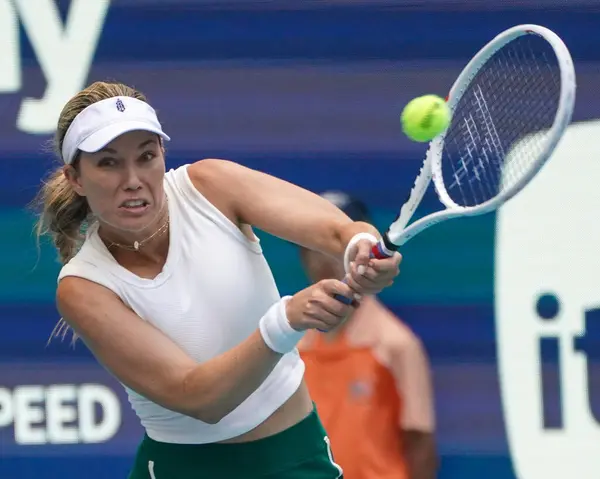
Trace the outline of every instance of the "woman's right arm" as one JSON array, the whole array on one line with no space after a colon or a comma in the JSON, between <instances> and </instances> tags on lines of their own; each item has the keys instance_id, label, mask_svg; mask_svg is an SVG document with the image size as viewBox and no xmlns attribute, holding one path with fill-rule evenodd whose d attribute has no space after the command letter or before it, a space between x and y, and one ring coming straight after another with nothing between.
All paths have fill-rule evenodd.
<instances>
[{"instance_id":1,"label":"woman's right arm","mask_svg":"<svg viewBox=\"0 0 600 479\"><path fill-rule=\"evenodd\" d=\"M239 345L220 355L200 364L195 361L174 342L159 330L141 318L130 309L111 291L100 285L78 277L65 277L59 284L57 292L57 306L63 318L83 340L101 364L120 381L143 396L164 407L209 423L216 423L232 411L257 389L283 356L268 347L259 329ZM286 315L291 326L298 331L311 328L328 330L338 325L352 311L351 307L333 298L336 293L351 298L354 293L347 285L337 280L325 280L297 293L286 304ZM220 318L210 318L216 322Z\"/></svg>"}]
</instances>

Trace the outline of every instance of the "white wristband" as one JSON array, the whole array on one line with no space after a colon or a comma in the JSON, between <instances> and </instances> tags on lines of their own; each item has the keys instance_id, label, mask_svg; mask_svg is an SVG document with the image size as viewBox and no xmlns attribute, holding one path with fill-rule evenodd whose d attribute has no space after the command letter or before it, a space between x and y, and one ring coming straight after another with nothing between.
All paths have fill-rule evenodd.
<instances>
[{"instance_id":1,"label":"white wristband","mask_svg":"<svg viewBox=\"0 0 600 479\"><path fill-rule=\"evenodd\" d=\"M292 296L285 296L273 305L260 320L259 325L259 329L263 339L269 348L278 353L285 354L293 350L304 335L306 331L298 331L292 328L288 320L286 313L286 305Z\"/></svg>"},{"instance_id":2,"label":"white wristband","mask_svg":"<svg viewBox=\"0 0 600 479\"><path fill-rule=\"evenodd\" d=\"M356 246L359 241L364 240L369 240L373 245L377 244L378 240L375 236L371 234L366 232L362 232L357 234L351 238L346 248L344 256L344 264L345 272L348 273L350 272L350 266L351 258L353 259L356 255Z\"/></svg>"}]
</instances>

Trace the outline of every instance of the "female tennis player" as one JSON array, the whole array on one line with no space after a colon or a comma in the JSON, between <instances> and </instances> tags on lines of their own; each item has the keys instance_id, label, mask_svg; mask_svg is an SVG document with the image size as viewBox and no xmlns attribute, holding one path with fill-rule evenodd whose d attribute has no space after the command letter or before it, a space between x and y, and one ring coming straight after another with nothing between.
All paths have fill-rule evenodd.
<instances>
[{"instance_id":1,"label":"female tennis player","mask_svg":"<svg viewBox=\"0 0 600 479\"><path fill-rule=\"evenodd\" d=\"M354 310L363 294L374 294L390 284L399 271L400 255L383 260L369 260L369 249L378 233L369 223L354 222L325 199L284 181L225 160L208 159L166 171L163 143L170 140L143 94L123 84L96 82L68 101L59 118L55 141L62 165L40 189L42 209L37 232L50 233L64 263L58 277L57 305L62 317L61 328L69 327L83 340L101 364L122 383L145 431L130 475L130 479L245 478L342 478L341 468L334 463L328 439L303 380L304 365L295 346L308 329L332 330ZM342 260L347 247L355 261L345 279L326 279L291 296L281 297L253 230L252 226L302 246ZM335 294L354 300L349 306L334 298Z\"/></svg>"}]
</instances>

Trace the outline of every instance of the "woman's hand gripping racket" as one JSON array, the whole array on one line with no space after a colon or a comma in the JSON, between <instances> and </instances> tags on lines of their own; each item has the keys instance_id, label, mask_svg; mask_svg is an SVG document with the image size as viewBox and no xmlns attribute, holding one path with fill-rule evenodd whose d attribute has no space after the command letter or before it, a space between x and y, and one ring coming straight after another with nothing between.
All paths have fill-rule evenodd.
<instances>
[{"instance_id":1,"label":"woman's hand gripping racket","mask_svg":"<svg viewBox=\"0 0 600 479\"><path fill-rule=\"evenodd\" d=\"M533 178L550 157L571 120L574 104L576 87L574 66L568 49L559 37L547 28L535 25L520 25L504 31L482 48L465 67L450 90L447 101L452 116L449 127L431 142L424 161L407 200L402 206L397 217L371 252L373 258L388 258L409 240L431 226L451 218L480 215L495 210L523 189ZM438 196L445 209L428 215L407 226L424 195L432 179ZM346 303L348 298L338 297Z\"/></svg>"}]
</instances>

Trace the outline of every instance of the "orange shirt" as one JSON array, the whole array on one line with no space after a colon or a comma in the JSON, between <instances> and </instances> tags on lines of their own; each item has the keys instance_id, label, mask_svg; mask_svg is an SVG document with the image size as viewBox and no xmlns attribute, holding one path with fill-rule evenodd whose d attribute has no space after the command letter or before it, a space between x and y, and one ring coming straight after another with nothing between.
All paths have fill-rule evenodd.
<instances>
[{"instance_id":1,"label":"orange shirt","mask_svg":"<svg viewBox=\"0 0 600 479\"><path fill-rule=\"evenodd\" d=\"M329 436L335 461L343 468L345 479L408 479L406 463L402 452L401 429L411 429L431 432L434 426L428 365L420 342L408 328L372 298L367 298L346 326L335 338L313 331L307 333L298 347L306 366L305 380Z\"/></svg>"}]
</instances>

